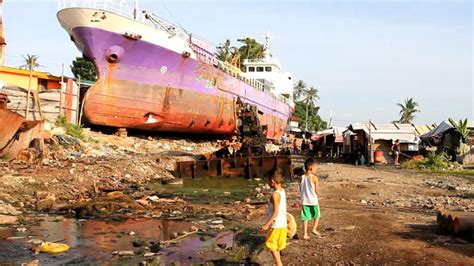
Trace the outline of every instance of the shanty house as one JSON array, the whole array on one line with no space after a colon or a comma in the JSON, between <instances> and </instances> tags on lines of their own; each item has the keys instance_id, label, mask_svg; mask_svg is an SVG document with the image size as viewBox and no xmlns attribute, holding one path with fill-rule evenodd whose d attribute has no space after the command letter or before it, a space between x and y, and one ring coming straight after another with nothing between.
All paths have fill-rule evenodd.
<instances>
[{"instance_id":1,"label":"shanty house","mask_svg":"<svg viewBox=\"0 0 474 266\"><path fill-rule=\"evenodd\" d=\"M313 145L313 150L317 153L321 152L323 157L331 157L335 158L339 157L342 153L343 145L343 132L348 128L340 127L334 127L332 128L323 130L316 133L311 138Z\"/></svg>"},{"instance_id":2,"label":"shanty house","mask_svg":"<svg viewBox=\"0 0 474 266\"><path fill-rule=\"evenodd\" d=\"M393 144L396 140L400 140L400 145L401 157L410 157L410 155L418 151L418 137L415 128L412 124L407 124L391 123L387 124L371 123L358 123L349 125L348 130L343 132L344 139L343 144L343 151L349 151L349 156L356 159L359 153L363 154L366 159L371 163L394 163L394 159L391 155L391 149ZM374 153L380 154L376 160L374 160Z\"/></svg>"},{"instance_id":3,"label":"shanty house","mask_svg":"<svg viewBox=\"0 0 474 266\"><path fill-rule=\"evenodd\" d=\"M448 155L451 161L456 161L460 163L467 164L474 164L474 122L472 121L468 122L468 126L467 126L469 133L468 137L466 140L466 145L462 144L462 137L461 133L448 122L443 121L440 125L429 132L421 136L421 139L424 146L432 147L436 147L436 152L439 153L445 152Z\"/></svg>"}]
</instances>

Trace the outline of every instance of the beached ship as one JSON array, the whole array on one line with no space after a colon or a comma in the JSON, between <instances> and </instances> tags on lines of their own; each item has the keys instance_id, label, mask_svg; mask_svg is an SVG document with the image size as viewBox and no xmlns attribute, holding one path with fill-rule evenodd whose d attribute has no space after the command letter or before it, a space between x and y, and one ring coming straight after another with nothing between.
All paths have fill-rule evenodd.
<instances>
[{"instance_id":1,"label":"beached ship","mask_svg":"<svg viewBox=\"0 0 474 266\"><path fill-rule=\"evenodd\" d=\"M229 63L218 60L216 56L216 47L211 43L149 12L139 10L137 2L131 9L125 0L92 1L82 0L60 0L57 15L60 23L85 58L89 59L95 64L98 74L98 80L87 92L84 99L84 114L88 121L94 124L125 128L160 131L219 134L231 135L235 133L239 126L238 107L240 101L257 107L259 116L259 123L264 127L267 138L278 139L283 135L287 125L287 121L293 110L293 101L292 97L293 85L292 75L282 71L278 59L270 53L270 37L266 39L264 59L243 60L243 70Z\"/></svg>"}]
</instances>

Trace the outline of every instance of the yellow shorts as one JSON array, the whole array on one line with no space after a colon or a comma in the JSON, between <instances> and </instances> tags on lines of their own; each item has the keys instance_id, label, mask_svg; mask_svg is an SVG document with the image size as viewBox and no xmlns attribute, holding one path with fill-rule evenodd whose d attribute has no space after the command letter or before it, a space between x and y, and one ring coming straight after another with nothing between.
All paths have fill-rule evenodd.
<instances>
[{"instance_id":1,"label":"yellow shorts","mask_svg":"<svg viewBox=\"0 0 474 266\"><path fill-rule=\"evenodd\" d=\"M287 228L271 228L268 233L267 235L265 244L267 248L271 251L278 251L282 250L286 248L287 230Z\"/></svg>"}]
</instances>

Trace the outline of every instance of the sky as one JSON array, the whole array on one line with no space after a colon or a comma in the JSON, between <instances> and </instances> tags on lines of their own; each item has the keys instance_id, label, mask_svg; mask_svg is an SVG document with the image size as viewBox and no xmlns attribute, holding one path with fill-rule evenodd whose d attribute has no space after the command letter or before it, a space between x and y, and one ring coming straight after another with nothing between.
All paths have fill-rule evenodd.
<instances>
[{"instance_id":1,"label":"sky","mask_svg":"<svg viewBox=\"0 0 474 266\"><path fill-rule=\"evenodd\" d=\"M451 117L456 119L467 118L474 122L473 61L474 6L472 1L451 0L437 1L378 0L354 1L271 1L265 0L201 1L141 0L141 7L183 27L217 44L229 39L237 46L236 39L249 36L263 42L267 31L273 36L271 52L279 58L284 71L292 72L295 80L302 80L319 90L320 113L325 120L332 118L334 126L346 126L353 123L371 120L380 123L386 123L398 119L399 108L396 104L412 97L420 104L415 123L420 124L438 123ZM7 45L5 65L16 67L22 64L22 56L28 53L38 55L41 66L39 70L61 75L61 65L65 63L65 75L71 75L69 67L74 58L81 55L56 19L57 1L37 0L5 0L3 10L3 19Z\"/></svg>"}]
</instances>

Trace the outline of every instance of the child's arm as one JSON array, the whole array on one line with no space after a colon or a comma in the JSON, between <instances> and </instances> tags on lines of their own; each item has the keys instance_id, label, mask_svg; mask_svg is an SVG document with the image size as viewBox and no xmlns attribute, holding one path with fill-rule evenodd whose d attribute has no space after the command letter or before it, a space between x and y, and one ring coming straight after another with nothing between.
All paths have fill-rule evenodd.
<instances>
[{"instance_id":1,"label":"child's arm","mask_svg":"<svg viewBox=\"0 0 474 266\"><path fill-rule=\"evenodd\" d=\"M280 198L280 194L276 192L275 192L272 194L271 201L273 205L273 211L272 215L265 224L261 227L261 231L265 231L268 230L273 221L275 220L278 214L279 208Z\"/></svg>"},{"instance_id":2,"label":"child's arm","mask_svg":"<svg viewBox=\"0 0 474 266\"><path fill-rule=\"evenodd\" d=\"M314 180L312 180L315 186L315 191L318 197L320 197L319 185L319 181L317 176L315 175L313 175L312 178Z\"/></svg>"}]
</instances>

